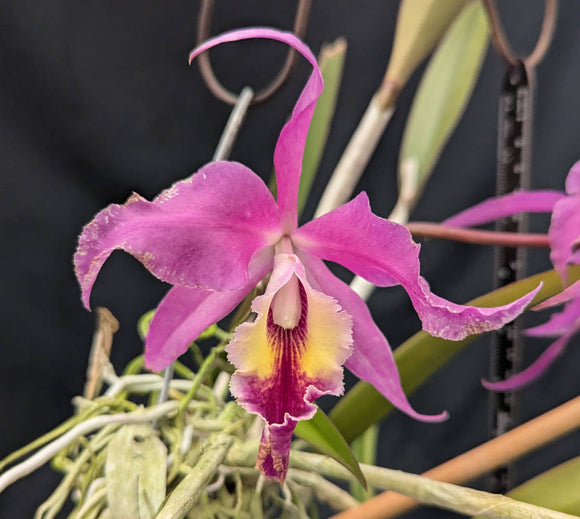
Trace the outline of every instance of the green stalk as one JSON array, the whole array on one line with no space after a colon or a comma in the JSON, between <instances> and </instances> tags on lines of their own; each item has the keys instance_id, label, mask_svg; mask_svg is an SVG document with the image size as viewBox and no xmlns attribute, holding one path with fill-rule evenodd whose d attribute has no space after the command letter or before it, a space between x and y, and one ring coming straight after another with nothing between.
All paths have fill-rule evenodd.
<instances>
[{"instance_id":1,"label":"green stalk","mask_svg":"<svg viewBox=\"0 0 580 519\"><path fill-rule=\"evenodd\" d=\"M178 409L178 419L181 419L187 406L201 386L203 381L203 379L220 353L224 351L226 345L220 345L213 348L204 360L196 374L190 389L182 400L180 401Z\"/></svg>"}]
</instances>

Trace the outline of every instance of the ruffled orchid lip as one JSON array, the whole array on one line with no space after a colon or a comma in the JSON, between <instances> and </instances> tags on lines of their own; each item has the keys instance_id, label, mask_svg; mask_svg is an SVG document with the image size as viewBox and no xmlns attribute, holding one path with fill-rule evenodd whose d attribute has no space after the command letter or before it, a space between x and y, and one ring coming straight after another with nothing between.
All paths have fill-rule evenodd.
<instances>
[{"instance_id":1,"label":"ruffled orchid lip","mask_svg":"<svg viewBox=\"0 0 580 519\"><path fill-rule=\"evenodd\" d=\"M277 254L273 272L264 295L255 299L251 309L258 315L254 321L239 326L226 350L230 361L237 368L231 380L231 392L247 411L258 414L264 418L266 424L258 459L259 468L270 477L281 480L285 477L292 433L297 421L311 418L316 411L315 399L325 394L338 395L343 393L342 376L342 366L352 351L352 319L331 297L316 291L309 285L303 266L298 257L292 254ZM298 291L299 317L293 326L275 323L276 299L289 285L295 283Z\"/></svg>"}]
</instances>

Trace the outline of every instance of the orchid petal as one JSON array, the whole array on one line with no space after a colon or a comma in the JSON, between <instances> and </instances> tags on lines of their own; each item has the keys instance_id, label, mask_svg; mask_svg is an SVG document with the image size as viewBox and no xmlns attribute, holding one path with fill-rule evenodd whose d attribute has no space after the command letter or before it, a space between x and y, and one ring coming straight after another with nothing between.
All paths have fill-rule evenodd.
<instances>
[{"instance_id":1,"label":"orchid petal","mask_svg":"<svg viewBox=\"0 0 580 519\"><path fill-rule=\"evenodd\" d=\"M577 161L572 167L567 176L566 181L566 191L568 195L574 195L580 193L580 161Z\"/></svg>"},{"instance_id":2,"label":"orchid petal","mask_svg":"<svg viewBox=\"0 0 580 519\"><path fill-rule=\"evenodd\" d=\"M322 75L315 57L306 45L292 33L278 31L266 28L251 28L228 32L207 41L193 50L190 55L190 61L202 52L222 43L258 38L275 40L288 44L302 54L310 63L314 69L294 108L291 118L284 126L279 136L274 155L274 164L276 173L278 200L282 224L285 232L290 234L297 226L297 199L304 149L307 135L316 102L323 89L323 82Z\"/></svg>"},{"instance_id":3,"label":"orchid petal","mask_svg":"<svg viewBox=\"0 0 580 519\"><path fill-rule=\"evenodd\" d=\"M574 299L579 298L580 300L580 279L574 283L561 292L551 297L536 305L531 309L535 311L541 310L562 304L570 301Z\"/></svg>"},{"instance_id":4,"label":"orchid petal","mask_svg":"<svg viewBox=\"0 0 580 519\"><path fill-rule=\"evenodd\" d=\"M560 312L554 313L546 323L526 330L525 333L529 336L556 337L565 333L580 322L580 280L565 291L545 301L540 305L534 307L534 310L548 308L558 304L567 303L564 309Z\"/></svg>"},{"instance_id":5,"label":"orchid petal","mask_svg":"<svg viewBox=\"0 0 580 519\"><path fill-rule=\"evenodd\" d=\"M261 179L246 167L238 163L221 161L208 164L191 177L177 183L150 202L134 193L124 205L113 204L103 210L83 229L74 259L76 274L82 289L83 302L88 309L91 289L104 262L115 249L122 249L139 259L153 275L171 284L220 290L234 290L245 286L248 281L248 266L253 255L262 248L275 242L280 236L278 211L274 199Z\"/></svg>"},{"instance_id":6,"label":"orchid petal","mask_svg":"<svg viewBox=\"0 0 580 519\"><path fill-rule=\"evenodd\" d=\"M366 194L362 193L356 198L339 208L303 226L294 233L292 239L297 248L323 259L339 263L377 286L384 286L394 278L403 286L423 323L423 329L432 335L452 340L460 340L469 335L498 329L522 313L540 287L511 303L500 307L482 308L454 304L432 293L427 282L420 276L418 255L420 247L413 241L409 232L406 228L395 223L378 217L371 212Z\"/></svg>"},{"instance_id":7,"label":"orchid petal","mask_svg":"<svg viewBox=\"0 0 580 519\"><path fill-rule=\"evenodd\" d=\"M551 212L555 203L565 197L565 194L561 192L548 190L541 191L522 191L489 199L449 218L442 222L443 225L454 227L466 227L480 225L522 212Z\"/></svg>"},{"instance_id":8,"label":"orchid petal","mask_svg":"<svg viewBox=\"0 0 580 519\"><path fill-rule=\"evenodd\" d=\"M566 198L559 201L555 205L552 214L551 222L548 234L551 248L550 258L556 270L565 283L567 279L566 266L574 261L574 244L580 235L580 193Z\"/></svg>"},{"instance_id":9,"label":"orchid petal","mask_svg":"<svg viewBox=\"0 0 580 519\"><path fill-rule=\"evenodd\" d=\"M575 264L580 263L580 236L578 236L578 237L572 244L572 250L573 252L570 263Z\"/></svg>"},{"instance_id":10,"label":"orchid petal","mask_svg":"<svg viewBox=\"0 0 580 519\"><path fill-rule=\"evenodd\" d=\"M497 382L493 382L482 380L482 384L488 389L494 391L509 391L520 388L532 382L542 375L546 370L563 351L573 335L578 331L579 327L577 326L551 344L534 363L524 370L506 380Z\"/></svg>"},{"instance_id":11,"label":"orchid petal","mask_svg":"<svg viewBox=\"0 0 580 519\"><path fill-rule=\"evenodd\" d=\"M330 297L314 290L308 283L300 260L294 254L277 254L275 266L265 294L255 299L251 308L257 313L256 321L238 326L231 342L227 348L228 358L237 369L231 380L231 392L248 412L261 415L267 423L258 458L258 467L269 477L282 481L286 475L291 435L297 421L311 418L317 410L313 400L324 394L340 395L343 391L342 365L351 353L352 335L352 318ZM295 276L299 281L299 302L303 308L295 328L286 328L274 323L272 307L275 297Z\"/></svg>"},{"instance_id":12,"label":"orchid petal","mask_svg":"<svg viewBox=\"0 0 580 519\"><path fill-rule=\"evenodd\" d=\"M239 289L228 291L210 291L199 288L193 288L178 286L171 288L157 308L146 339L145 360L147 368L153 371L159 371L163 369L185 352L190 344L209 326L229 314L271 269L274 249L270 248L270 254L264 254L260 261L253 261L250 268L250 278L246 285Z\"/></svg>"},{"instance_id":13,"label":"orchid petal","mask_svg":"<svg viewBox=\"0 0 580 519\"><path fill-rule=\"evenodd\" d=\"M529 336L544 337L560 337L548 347L540 357L528 368L504 381L497 382L481 381L486 388L495 391L507 391L519 388L537 379L563 351L573 335L580 330L580 280L559 294L545 301L533 309L546 308L566 302L566 306L563 311L552 315L547 323L525 330L525 334Z\"/></svg>"},{"instance_id":14,"label":"orchid petal","mask_svg":"<svg viewBox=\"0 0 580 519\"><path fill-rule=\"evenodd\" d=\"M300 256L305 266L310 281L313 287L337 299L342 308L353 317L353 352L344 365L354 374L361 379L370 383L397 408L415 419L427 422L443 421L447 417L446 413L435 415L424 415L417 412L412 408L405 395L391 349L385 337L373 320L370 312L364 301L345 283L332 274L322 261L303 252Z\"/></svg>"}]
</instances>

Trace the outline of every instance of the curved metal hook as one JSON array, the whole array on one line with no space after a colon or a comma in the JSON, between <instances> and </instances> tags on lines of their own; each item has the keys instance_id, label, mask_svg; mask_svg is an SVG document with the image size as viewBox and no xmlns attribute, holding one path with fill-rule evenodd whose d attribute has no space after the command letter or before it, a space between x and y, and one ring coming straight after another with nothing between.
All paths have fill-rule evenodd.
<instances>
[{"instance_id":1,"label":"curved metal hook","mask_svg":"<svg viewBox=\"0 0 580 519\"><path fill-rule=\"evenodd\" d=\"M206 52L198 56L197 60L201 74L208 87L215 97L231 105L235 105L239 97L224 87L217 78L212 68L209 54ZM274 95L287 81L297 62L298 54L294 49L289 49L286 59L279 73L269 85L255 95L250 104L254 105L264 102ZM215 2L214 0L202 0L198 22L197 45L210 38L210 28ZM311 7L313 0L299 0L293 31L298 38L303 39L305 34Z\"/></svg>"},{"instance_id":2,"label":"curved metal hook","mask_svg":"<svg viewBox=\"0 0 580 519\"><path fill-rule=\"evenodd\" d=\"M485 0L483 2L487 12L491 27L491 36L493 44L499 54L510 64L515 65L520 61L524 62L526 66L532 69L543 59L550 45L556 24L558 0L545 0L544 15L540 34L533 50L527 57L523 58L518 56L513 52L502 26L495 0Z\"/></svg>"}]
</instances>

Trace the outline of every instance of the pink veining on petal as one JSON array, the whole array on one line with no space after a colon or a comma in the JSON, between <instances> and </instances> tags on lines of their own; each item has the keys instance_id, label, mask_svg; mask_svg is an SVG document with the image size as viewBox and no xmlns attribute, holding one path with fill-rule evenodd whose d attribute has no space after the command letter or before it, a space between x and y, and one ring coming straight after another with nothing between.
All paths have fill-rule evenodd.
<instances>
[{"instance_id":1,"label":"pink veining on petal","mask_svg":"<svg viewBox=\"0 0 580 519\"><path fill-rule=\"evenodd\" d=\"M353 352L344 365L359 378L370 383L398 409L416 419L427 422L438 422L446 419L448 414L428 415L417 413L409 403L403 389L391 349L384 335L375 323L365 302L346 284L332 274L322 261L305 253L299 253L306 268L309 279L313 287L336 298L342 308L353 317Z\"/></svg>"},{"instance_id":2,"label":"pink veining on petal","mask_svg":"<svg viewBox=\"0 0 580 519\"><path fill-rule=\"evenodd\" d=\"M419 246L413 242L411 235L405 227L378 217L371 212L366 194L362 193L347 204L299 228L292 238L298 248L320 258L338 263L378 286L384 286L394 278L403 286L423 323L423 328L432 335L452 340L461 340L467 336L497 329L521 314L532 300L540 287L509 304L490 308L480 308L452 303L432 293L427 282L419 274Z\"/></svg>"},{"instance_id":3,"label":"pink veining on petal","mask_svg":"<svg viewBox=\"0 0 580 519\"><path fill-rule=\"evenodd\" d=\"M154 371L161 371L186 351L188 347L207 327L228 315L272 268L273 248L251 262L249 279L246 285L239 289L227 291L210 291L199 288L194 288L178 286L171 288L157 308L146 339L145 354L146 367Z\"/></svg>"},{"instance_id":4,"label":"pink veining on petal","mask_svg":"<svg viewBox=\"0 0 580 519\"><path fill-rule=\"evenodd\" d=\"M240 325L227 349L229 359L237 369L232 378L230 391L247 411L261 415L267 423L258 460L258 467L268 476L282 481L286 473L291 434L298 420L311 418L317 410L313 400L324 394L340 395L343 391L342 378L342 364L351 353L352 335L352 319L333 299L311 288L304 273L304 269L298 258L292 254L277 254L276 264L265 294L255 299L252 308L258 314L254 322ZM286 328L275 323L273 318L272 303L275 296L295 275L298 279L302 309L299 321L294 328Z\"/></svg>"},{"instance_id":5,"label":"pink veining on petal","mask_svg":"<svg viewBox=\"0 0 580 519\"><path fill-rule=\"evenodd\" d=\"M443 225L454 227L467 227L479 225L492 222L501 218L524 212L551 212L555 203L565 197L565 194L561 192L548 190L539 190L537 191L522 191L502 196L489 199L449 218L442 222Z\"/></svg>"},{"instance_id":6,"label":"pink veining on petal","mask_svg":"<svg viewBox=\"0 0 580 519\"><path fill-rule=\"evenodd\" d=\"M255 252L276 242L280 235L279 217L276 203L262 180L246 167L238 163L221 161L206 165L191 177L175 184L150 202L134 193L124 205L113 204L103 210L83 229L74 259L75 269L82 291L84 304L88 309L91 289L104 262L114 250L121 249L131 254L141 261L152 274L171 284L220 290L234 290L245 286L248 280L248 266Z\"/></svg>"},{"instance_id":7,"label":"pink veining on petal","mask_svg":"<svg viewBox=\"0 0 580 519\"><path fill-rule=\"evenodd\" d=\"M308 47L292 33L259 27L230 31L210 40L195 48L190 54L190 62L199 54L213 47L222 43L258 38L270 39L286 43L302 54L310 63L314 69L295 106L291 117L281 131L274 154L274 161L277 182L278 204L280 211L282 226L285 233L291 233L297 226L297 198L305 143L310 123L316 102L323 89L323 79L316 58Z\"/></svg>"}]
</instances>

